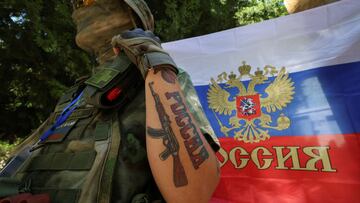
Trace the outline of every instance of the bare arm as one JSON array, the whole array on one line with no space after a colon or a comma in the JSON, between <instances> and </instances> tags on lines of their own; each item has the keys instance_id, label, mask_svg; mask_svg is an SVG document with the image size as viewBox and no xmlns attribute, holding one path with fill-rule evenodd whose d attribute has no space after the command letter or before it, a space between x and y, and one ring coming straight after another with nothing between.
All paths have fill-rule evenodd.
<instances>
[{"instance_id":1,"label":"bare arm","mask_svg":"<svg viewBox=\"0 0 360 203\"><path fill-rule=\"evenodd\" d=\"M145 80L146 104L146 118L147 134L146 138L148 157L152 173L159 188L166 201L171 203L176 202L208 202L219 180L219 172L217 159L212 149L205 139L187 106L174 72L178 72L175 63L167 53L162 49L160 39L154 35L151 31L145 31L141 29L135 29L116 36L111 40L116 54L122 50L137 67Z\"/></svg>"},{"instance_id":2,"label":"bare arm","mask_svg":"<svg viewBox=\"0 0 360 203\"><path fill-rule=\"evenodd\" d=\"M179 85L176 79L175 73L166 68L156 68L156 71L150 70L147 75L145 83L146 87L146 115L147 135L146 139L149 163L156 182L160 190L167 202L208 202L217 185L219 178L219 172L217 159L212 149L203 136L196 122L186 106L184 98Z\"/></svg>"}]
</instances>

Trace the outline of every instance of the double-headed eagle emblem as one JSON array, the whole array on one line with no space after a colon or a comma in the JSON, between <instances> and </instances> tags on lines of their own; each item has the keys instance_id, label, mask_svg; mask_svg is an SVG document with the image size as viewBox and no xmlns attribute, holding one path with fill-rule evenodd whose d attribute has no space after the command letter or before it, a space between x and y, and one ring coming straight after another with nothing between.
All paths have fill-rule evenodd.
<instances>
[{"instance_id":1,"label":"double-headed eagle emblem","mask_svg":"<svg viewBox=\"0 0 360 203\"><path fill-rule=\"evenodd\" d=\"M283 109L293 100L294 90L294 84L283 66L278 72L275 67L269 66L265 66L261 71L258 67L254 74L251 74L251 67L244 62L238 69L240 75L238 76L232 72L229 75L224 72L218 76L217 81L211 78L211 84L207 96L210 110L212 109L219 124L221 132L226 136L232 136L237 140L247 143L252 143L266 140L270 138L269 129L280 130L284 130L290 127L291 121L286 115L280 112L274 123L270 114ZM265 89L265 94L261 94L256 91L256 86L269 84ZM218 115L230 116L228 124L224 125L219 118ZM245 77L249 77L251 81L245 82L241 81ZM273 81L270 77L276 77ZM217 83L224 83L224 85L220 85ZM249 85L245 86L246 83Z\"/></svg>"}]
</instances>

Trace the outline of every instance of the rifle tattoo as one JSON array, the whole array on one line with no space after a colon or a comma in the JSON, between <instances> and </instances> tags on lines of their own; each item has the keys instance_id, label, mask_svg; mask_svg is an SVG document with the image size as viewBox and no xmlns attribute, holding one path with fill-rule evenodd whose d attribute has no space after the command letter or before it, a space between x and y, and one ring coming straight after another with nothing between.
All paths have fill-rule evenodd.
<instances>
[{"instance_id":1,"label":"rifle tattoo","mask_svg":"<svg viewBox=\"0 0 360 203\"><path fill-rule=\"evenodd\" d=\"M172 99L177 102L170 106L172 111L175 115L176 124L180 127L180 133L183 139L185 140L184 143L191 160L194 168L198 169L205 160L209 158L208 152L204 146L199 133L191 118L191 117L187 111L187 108L179 92L166 92L165 95L168 100Z\"/></svg>"},{"instance_id":2,"label":"rifle tattoo","mask_svg":"<svg viewBox=\"0 0 360 203\"><path fill-rule=\"evenodd\" d=\"M179 144L171 127L171 122L168 115L166 113L163 105L158 94L154 91L153 86L154 82L150 82L149 85L152 95L154 99L157 113L158 113L162 128L160 129L156 129L149 127L147 128L147 132L151 137L159 139L163 139L163 143L166 148L159 156L162 161L166 160L171 154L173 158L173 180L176 187L184 186L188 184L187 176L186 176L184 168L180 160L179 153Z\"/></svg>"}]
</instances>

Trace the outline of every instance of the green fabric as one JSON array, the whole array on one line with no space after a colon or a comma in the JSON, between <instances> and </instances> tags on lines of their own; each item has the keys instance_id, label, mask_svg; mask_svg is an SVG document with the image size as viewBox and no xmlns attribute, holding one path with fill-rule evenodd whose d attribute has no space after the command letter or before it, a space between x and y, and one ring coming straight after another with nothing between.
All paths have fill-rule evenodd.
<instances>
[{"instance_id":1,"label":"green fabric","mask_svg":"<svg viewBox=\"0 0 360 203\"><path fill-rule=\"evenodd\" d=\"M68 119L69 120L73 120L86 118L91 116L94 110L93 108L87 108L83 109L78 109L73 112Z\"/></svg>"},{"instance_id":2,"label":"green fabric","mask_svg":"<svg viewBox=\"0 0 360 203\"><path fill-rule=\"evenodd\" d=\"M47 155L42 155L34 157L33 159L29 165L27 170L31 171L36 170L45 170L49 168L50 165L51 167L51 162L53 159L53 155L55 154L45 154Z\"/></svg>"},{"instance_id":3,"label":"green fabric","mask_svg":"<svg viewBox=\"0 0 360 203\"><path fill-rule=\"evenodd\" d=\"M124 104L128 99L131 100L131 95L128 94L130 90L134 89L138 89L139 84L143 84L141 77L136 68L130 66L133 65L127 57L123 54L120 56L116 57L113 62L110 62L105 65L103 69L99 70L95 75L85 82L87 86L84 91L84 99L88 104L93 105L97 108L102 109L112 109L119 106ZM123 90L117 99L110 101L106 99L108 93L114 86L119 87Z\"/></svg>"},{"instance_id":4,"label":"green fabric","mask_svg":"<svg viewBox=\"0 0 360 203\"><path fill-rule=\"evenodd\" d=\"M71 114L67 120L75 120L87 118L91 116L94 111L94 109L92 108L84 108L80 109L77 109ZM53 122L55 122L58 117L60 116L61 112L64 109L60 109L62 110L54 115L56 116L53 116L52 121Z\"/></svg>"},{"instance_id":5,"label":"green fabric","mask_svg":"<svg viewBox=\"0 0 360 203\"><path fill-rule=\"evenodd\" d=\"M108 139L111 125L111 123L107 122L103 123L99 123L96 125L95 132L95 141L99 141Z\"/></svg>"},{"instance_id":6,"label":"green fabric","mask_svg":"<svg viewBox=\"0 0 360 203\"><path fill-rule=\"evenodd\" d=\"M21 182L18 180L14 178L9 178L1 177L0 180L0 198L5 197L6 197L19 194L19 189Z\"/></svg>"},{"instance_id":7,"label":"green fabric","mask_svg":"<svg viewBox=\"0 0 360 203\"><path fill-rule=\"evenodd\" d=\"M108 110L97 109L86 101L82 101L68 120L79 119L77 123L63 142L48 144L34 153L32 159L27 161L29 167L21 171L18 177L24 182L31 180L31 189L42 188L37 190L43 192L47 189L53 189L52 202L74 202L79 193L81 198L89 196L88 202L103 202L98 200L104 200L104 202L131 202L138 194L147 193L150 201L161 200L161 196L153 179L146 155L145 116L145 92L142 88L134 91L134 96L128 104L121 107ZM190 110L203 132L212 132L205 117L201 111L201 106L197 99L196 93L186 73L180 70L178 77ZM70 193L58 195L59 191L55 189L77 189L78 193ZM32 137L39 137L42 132L40 132ZM44 128L50 128L50 122ZM147 188L155 189L147 192ZM79 190L87 190L81 194ZM97 154L92 150L97 150Z\"/></svg>"},{"instance_id":8,"label":"green fabric","mask_svg":"<svg viewBox=\"0 0 360 203\"><path fill-rule=\"evenodd\" d=\"M75 203L77 201L80 190L59 190L58 192L57 190L56 197L54 199L54 203Z\"/></svg>"},{"instance_id":9,"label":"green fabric","mask_svg":"<svg viewBox=\"0 0 360 203\"><path fill-rule=\"evenodd\" d=\"M70 162L70 164L67 170L89 170L93 164L94 160L96 156L96 152L95 151L92 151L88 152L83 152L75 153Z\"/></svg>"},{"instance_id":10,"label":"green fabric","mask_svg":"<svg viewBox=\"0 0 360 203\"><path fill-rule=\"evenodd\" d=\"M72 87L68 90L66 92L60 99L58 102L58 104L63 104L63 103L71 101L78 88L78 86L73 86L75 87Z\"/></svg>"},{"instance_id":11,"label":"green fabric","mask_svg":"<svg viewBox=\"0 0 360 203\"><path fill-rule=\"evenodd\" d=\"M97 73L95 74L85 82L87 85L91 85L100 89L104 88L104 87L112 81L120 72L121 71L111 68L104 68Z\"/></svg>"},{"instance_id":12,"label":"green fabric","mask_svg":"<svg viewBox=\"0 0 360 203\"><path fill-rule=\"evenodd\" d=\"M171 57L167 54L162 52L150 52L152 53L147 53L146 56L151 67L154 67L160 65L170 65L174 67L175 68L177 67L175 63Z\"/></svg>"},{"instance_id":13,"label":"green fabric","mask_svg":"<svg viewBox=\"0 0 360 203\"><path fill-rule=\"evenodd\" d=\"M39 194L46 193L50 195L51 202L54 203L76 203L79 197L81 190L77 189L62 189L44 188L33 188L32 191L35 194Z\"/></svg>"},{"instance_id":14,"label":"green fabric","mask_svg":"<svg viewBox=\"0 0 360 203\"><path fill-rule=\"evenodd\" d=\"M54 112L58 112L59 114L63 111L62 110L66 108L66 105L67 107L70 103L70 101L63 103L57 105L55 108Z\"/></svg>"},{"instance_id":15,"label":"green fabric","mask_svg":"<svg viewBox=\"0 0 360 203\"><path fill-rule=\"evenodd\" d=\"M48 170L46 171L69 170L89 170L91 167L93 163L96 156L96 152L94 151L90 151L88 152L66 153L51 153L37 156L33 158L33 159L26 170L29 171Z\"/></svg>"},{"instance_id":16,"label":"green fabric","mask_svg":"<svg viewBox=\"0 0 360 203\"><path fill-rule=\"evenodd\" d=\"M132 63L128 57L124 54L121 54L117 57L116 57L112 63L107 65L108 68L112 68L117 70L121 72L121 73L125 71Z\"/></svg>"},{"instance_id":17,"label":"green fabric","mask_svg":"<svg viewBox=\"0 0 360 203\"><path fill-rule=\"evenodd\" d=\"M58 112L63 110L71 101L76 93L83 87L81 87L81 83L77 83L65 92L65 93L60 99L57 104L55 108L55 112Z\"/></svg>"},{"instance_id":18,"label":"green fabric","mask_svg":"<svg viewBox=\"0 0 360 203\"><path fill-rule=\"evenodd\" d=\"M141 143L136 137L133 133L129 133L126 137L127 145L128 152L132 155L128 157L128 158L130 162L135 164L136 163L140 162L145 159L147 158L146 151L146 149L141 146Z\"/></svg>"},{"instance_id":19,"label":"green fabric","mask_svg":"<svg viewBox=\"0 0 360 203\"><path fill-rule=\"evenodd\" d=\"M89 86L88 84L84 90L84 98L88 98L92 97L96 94L97 90L97 88L92 86Z\"/></svg>"},{"instance_id":20,"label":"green fabric","mask_svg":"<svg viewBox=\"0 0 360 203\"><path fill-rule=\"evenodd\" d=\"M53 159L50 166L51 170L64 170L68 168L69 166L69 162L68 162L70 158L68 153L56 153L55 155L54 153ZM72 155L71 153L70 157Z\"/></svg>"},{"instance_id":21,"label":"green fabric","mask_svg":"<svg viewBox=\"0 0 360 203\"><path fill-rule=\"evenodd\" d=\"M131 202L132 203L149 203L149 198L147 194L143 193L141 194L139 194L135 195Z\"/></svg>"},{"instance_id":22,"label":"green fabric","mask_svg":"<svg viewBox=\"0 0 360 203\"><path fill-rule=\"evenodd\" d=\"M87 80L86 79L85 84L90 85L99 89L102 89L106 87L109 83L113 81L115 77L122 73L132 64L128 57L126 55L122 54L117 57L110 63L103 65L104 67L97 72L91 77ZM93 95L88 95L91 96Z\"/></svg>"},{"instance_id":23,"label":"green fabric","mask_svg":"<svg viewBox=\"0 0 360 203\"><path fill-rule=\"evenodd\" d=\"M110 142L111 140L110 148L108 152L101 180L99 191L99 201L102 202L109 202L111 201L111 197L113 182L115 171L118 156L119 148L121 140L119 124L118 118L116 114L114 114L112 119L111 126L111 133ZM100 127L102 128L108 132L109 126L104 126L106 127Z\"/></svg>"}]
</instances>

